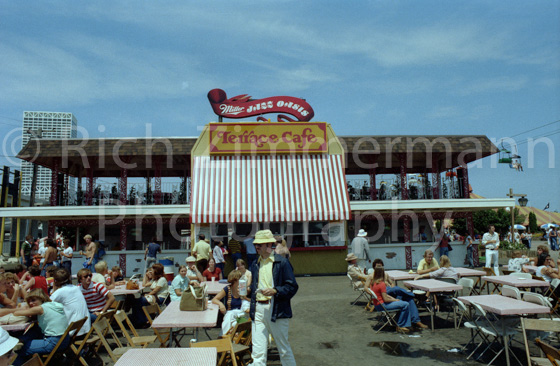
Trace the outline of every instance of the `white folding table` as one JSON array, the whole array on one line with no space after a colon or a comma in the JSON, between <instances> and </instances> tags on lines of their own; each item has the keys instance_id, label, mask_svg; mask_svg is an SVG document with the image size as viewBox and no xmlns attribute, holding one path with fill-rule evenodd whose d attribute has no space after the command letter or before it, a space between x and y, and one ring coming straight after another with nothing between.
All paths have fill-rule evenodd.
<instances>
[{"instance_id":1,"label":"white folding table","mask_svg":"<svg viewBox=\"0 0 560 366\"><path fill-rule=\"evenodd\" d=\"M217 349L214 347L206 348L155 348L131 349L124 353L115 364L115 366L135 366L142 365L159 366L182 365L215 366L217 361Z\"/></svg>"}]
</instances>

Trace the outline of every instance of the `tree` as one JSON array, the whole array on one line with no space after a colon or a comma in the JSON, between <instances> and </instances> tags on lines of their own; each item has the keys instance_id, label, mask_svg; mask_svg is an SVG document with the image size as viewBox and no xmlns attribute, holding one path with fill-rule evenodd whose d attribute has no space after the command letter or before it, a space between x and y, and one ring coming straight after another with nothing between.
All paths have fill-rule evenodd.
<instances>
[{"instance_id":1,"label":"tree","mask_svg":"<svg viewBox=\"0 0 560 366\"><path fill-rule=\"evenodd\" d=\"M529 215L529 230L533 233L534 233L538 232L539 228L537 224L537 218L535 214L536 213L530 212Z\"/></svg>"}]
</instances>

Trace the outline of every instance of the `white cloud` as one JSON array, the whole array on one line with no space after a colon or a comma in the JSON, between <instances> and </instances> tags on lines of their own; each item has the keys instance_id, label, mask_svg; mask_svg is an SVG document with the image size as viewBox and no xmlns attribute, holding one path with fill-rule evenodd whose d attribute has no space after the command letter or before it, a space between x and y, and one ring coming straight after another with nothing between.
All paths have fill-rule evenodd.
<instances>
[{"instance_id":1,"label":"white cloud","mask_svg":"<svg viewBox=\"0 0 560 366\"><path fill-rule=\"evenodd\" d=\"M500 91L503 92L513 92L518 91L527 86L529 82L529 78L525 76L510 77L506 76L490 78L481 78L477 80L471 80L465 83L464 87L460 88L457 88L457 94L463 96L482 93L492 93Z\"/></svg>"}]
</instances>

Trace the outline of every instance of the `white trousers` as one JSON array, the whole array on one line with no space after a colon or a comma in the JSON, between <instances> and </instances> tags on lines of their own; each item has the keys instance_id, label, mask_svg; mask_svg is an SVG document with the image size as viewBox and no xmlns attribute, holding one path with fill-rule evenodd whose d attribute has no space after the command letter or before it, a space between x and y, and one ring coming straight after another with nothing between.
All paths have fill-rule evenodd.
<instances>
[{"instance_id":1,"label":"white trousers","mask_svg":"<svg viewBox=\"0 0 560 366\"><path fill-rule=\"evenodd\" d=\"M492 250L486 249L486 255L485 253L486 259L486 267L493 267L494 271L496 275L500 275L499 270L499 251L497 250Z\"/></svg>"},{"instance_id":2,"label":"white trousers","mask_svg":"<svg viewBox=\"0 0 560 366\"><path fill-rule=\"evenodd\" d=\"M267 356L269 333L274 338L281 360L282 366L295 366L296 364L293 353L288 340L289 323L289 319L276 319L276 323L271 321L272 303L266 304L256 303L255 319L252 324L252 350L253 366L266 366L267 362Z\"/></svg>"}]
</instances>

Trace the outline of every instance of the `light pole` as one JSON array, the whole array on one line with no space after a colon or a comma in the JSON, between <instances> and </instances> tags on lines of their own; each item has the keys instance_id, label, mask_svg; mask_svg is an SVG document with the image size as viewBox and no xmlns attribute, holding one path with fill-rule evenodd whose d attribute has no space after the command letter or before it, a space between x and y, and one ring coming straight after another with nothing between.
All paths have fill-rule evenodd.
<instances>
[{"instance_id":1,"label":"light pole","mask_svg":"<svg viewBox=\"0 0 560 366\"><path fill-rule=\"evenodd\" d=\"M509 193L505 195L511 198L518 197L520 197L518 201L520 206L520 207L524 207L527 205L528 199L526 198L527 194L515 194L513 193L513 189L509 188ZM515 205L514 205L511 210L511 225L510 230L511 240L512 244L515 240L514 235L514 215Z\"/></svg>"}]
</instances>

